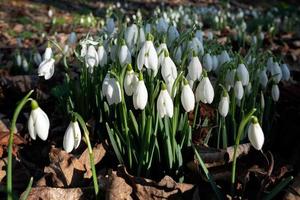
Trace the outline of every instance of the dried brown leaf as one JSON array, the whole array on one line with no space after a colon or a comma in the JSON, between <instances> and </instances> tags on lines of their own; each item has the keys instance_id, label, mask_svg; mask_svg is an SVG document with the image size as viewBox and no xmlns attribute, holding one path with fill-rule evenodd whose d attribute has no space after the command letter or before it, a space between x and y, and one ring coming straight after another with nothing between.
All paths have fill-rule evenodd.
<instances>
[{"instance_id":1,"label":"dried brown leaf","mask_svg":"<svg viewBox=\"0 0 300 200\"><path fill-rule=\"evenodd\" d=\"M80 200L84 199L83 192L81 188L71 188L67 189L61 188L41 187L34 187L36 188L32 188L27 199L28 200L72 200Z\"/></svg>"}]
</instances>

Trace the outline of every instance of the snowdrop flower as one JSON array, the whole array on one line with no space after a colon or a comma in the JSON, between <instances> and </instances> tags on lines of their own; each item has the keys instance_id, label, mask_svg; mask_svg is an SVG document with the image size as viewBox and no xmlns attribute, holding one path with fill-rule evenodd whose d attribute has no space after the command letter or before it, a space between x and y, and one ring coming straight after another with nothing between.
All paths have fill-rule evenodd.
<instances>
[{"instance_id":1,"label":"snowdrop flower","mask_svg":"<svg viewBox=\"0 0 300 200\"><path fill-rule=\"evenodd\" d=\"M263 88L266 88L268 82L268 78L266 72L266 70L262 70L261 72L260 70L259 78L259 82Z\"/></svg>"},{"instance_id":2,"label":"snowdrop flower","mask_svg":"<svg viewBox=\"0 0 300 200\"><path fill-rule=\"evenodd\" d=\"M65 135L64 133L63 144L64 150L68 153L72 151L73 149L77 149L80 143L81 139L81 133L79 125L77 121L71 121L69 125L66 130Z\"/></svg>"},{"instance_id":3,"label":"snowdrop flower","mask_svg":"<svg viewBox=\"0 0 300 200\"><path fill-rule=\"evenodd\" d=\"M252 146L257 150L261 150L264 143L264 134L260 126L256 117L254 117L253 116L252 121L248 129L248 138Z\"/></svg>"},{"instance_id":4,"label":"snowdrop flower","mask_svg":"<svg viewBox=\"0 0 300 200\"><path fill-rule=\"evenodd\" d=\"M107 53L103 45L100 45L98 48L97 52L98 56L99 63L100 67L104 67L107 63Z\"/></svg>"},{"instance_id":5,"label":"snowdrop flower","mask_svg":"<svg viewBox=\"0 0 300 200\"><path fill-rule=\"evenodd\" d=\"M126 95L131 96L132 96L135 90L136 90L136 86L138 81L138 78L134 71L132 69L132 65L130 64L127 65L127 70L124 80L124 88Z\"/></svg>"},{"instance_id":6,"label":"snowdrop flower","mask_svg":"<svg viewBox=\"0 0 300 200\"><path fill-rule=\"evenodd\" d=\"M138 109L143 110L145 107L147 103L148 99L148 94L147 89L144 82L142 73L140 72L139 76L139 80L136 86L136 88L133 94L133 104L135 109Z\"/></svg>"},{"instance_id":7,"label":"snowdrop flower","mask_svg":"<svg viewBox=\"0 0 300 200\"><path fill-rule=\"evenodd\" d=\"M202 55L204 54L204 50L202 42L201 43L197 37L195 37L190 41L189 41L188 45L188 49L191 50L191 53L195 51L198 54Z\"/></svg>"},{"instance_id":8,"label":"snowdrop flower","mask_svg":"<svg viewBox=\"0 0 300 200\"><path fill-rule=\"evenodd\" d=\"M106 22L106 30L108 34L112 34L114 31L115 27L115 23L113 18L108 18Z\"/></svg>"},{"instance_id":9,"label":"snowdrop flower","mask_svg":"<svg viewBox=\"0 0 300 200\"><path fill-rule=\"evenodd\" d=\"M87 45L88 44L84 43L79 44L81 45L80 55L81 57L85 57L85 56L87 52Z\"/></svg>"},{"instance_id":10,"label":"snowdrop flower","mask_svg":"<svg viewBox=\"0 0 300 200\"><path fill-rule=\"evenodd\" d=\"M227 91L223 91L223 93L220 101L218 106L218 110L221 116L226 117L228 113L229 109L229 97Z\"/></svg>"},{"instance_id":11,"label":"snowdrop flower","mask_svg":"<svg viewBox=\"0 0 300 200\"><path fill-rule=\"evenodd\" d=\"M246 95L250 95L252 91L252 85L250 81L249 84L246 86L245 91Z\"/></svg>"},{"instance_id":12,"label":"snowdrop flower","mask_svg":"<svg viewBox=\"0 0 300 200\"><path fill-rule=\"evenodd\" d=\"M288 81L290 78L290 71L287 64L285 64L285 63L281 65L282 77L283 80Z\"/></svg>"},{"instance_id":13,"label":"snowdrop flower","mask_svg":"<svg viewBox=\"0 0 300 200\"><path fill-rule=\"evenodd\" d=\"M167 84L176 79L177 77L177 70L176 66L172 60L169 56L169 53L166 51L164 51L164 59L162 63L161 72L162 76L164 80Z\"/></svg>"},{"instance_id":14,"label":"snowdrop flower","mask_svg":"<svg viewBox=\"0 0 300 200\"><path fill-rule=\"evenodd\" d=\"M33 59L36 65L38 65L42 62L42 58L40 53L37 51L36 51L33 56Z\"/></svg>"},{"instance_id":15,"label":"snowdrop flower","mask_svg":"<svg viewBox=\"0 0 300 200\"><path fill-rule=\"evenodd\" d=\"M44 60L48 60L52 58L53 53L51 47L47 47L44 53L43 58Z\"/></svg>"},{"instance_id":16,"label":"snowdrop flower","mask_svg":"<svg viewBox=\"0 0 300 200\"><path fill-rule=\"evenodd\" d=\"M243 97L244 93L244 89L241 81L239 80L238 79L235 83L234 87L234 91L235 97L238 99L236 100L241 100Z\"/></svg>"},{"instance_id":17,"label":"snowdrop flower","mask_svg":"<svg viewBox=\"0 0 300 200\"><path fill-rule=\"evenodd\" d=\"M227 62L231 62L229 61L231 60L226 50L221 51L223 52L218 56L218 62L220 66Z\"/></svg>"},{"instance_id":18,"label":"snowdrop flower","mask_svg":"<svg viewBox=\"0 0 300 200\"><path fill-rule=\"evenodd\" d=\"M272 67L271 69L271 73L273 80L277 83L279 83L282 77L282 73L281 68L280 68L278 63L276 62L275 62Z\"/></svg>"},{"instance_id":19,"label":"snowdrop flower","mask_svg":"<svg viewBox=\"0 0 300 200\"><path fill-rule=\"evenodd\" d=\"M167 90L166 84L162 83L161 90L157 100L157 111L160 117L163 118L165 116L167 116L171 118L173 115L173 102Z\"/></svg>"},{"instance_id":20,"label":"snowdrop flower","mask_svg":"<svg viewBox=\"0 0 300 200\"><path fill-rule=\"evenodd\" d=\"M68 52L69 50L69 46L70 45L66 44L63 49L63 53L65 56Z\"/></svg>"},{"instance_id":21,"label":"snowdrop flower","mask_svg":"<svg viewBox=\"0 0 300 200\"><path fill-rule=\"evenodd\" d=\"M184 81L181 94L181 101L182 105L186 112L190 112L194 110L195 104L195 97L193 92L187 80L185 78Z\"/></svg>"},{"instance_id":22,"label":"snowdrop flower","mask_svg":"<svg viewBox=\"0 0 300 200\"><path fill-rule=\"evenodd\" d=\"M214 71L218 68L219 64L218 61L218 57L215 55L213 55L212 58L212 70Z\"/></svg>"},{"instance_id":23,"label":"snowdrop flower","mask_svg":"<svg viewBox=\"0 0 300 200\"><path fill-rule=\"evenodd\" d=\"M26 58L24 57L22 61L22 66L24 71L27 72L29 70L29 66Z\"/></svg>"},{"instance_id":24,"label":"snowdrop flower","mask_svg":"<svg viewBox=\"0 0 300 200\"><path fill-rule=\"evenodd\" d=\"M16 63L18 67L19 65L19 68L22 64L22 58L20 54L21 53L17 53L16 58Z\"/></svg>"},{"instance_id":25,"label":"snowdrop flower","mask_svg":"<svg viewBox=\"0 0 300 200\"><path fill-rule=\"evenodd\" d=\"M45 60L41 62L38 68L38 76L44 76L45 80L47 80L51 78L53 76L55 67L54 66L55 60L52 58Z\"/></svg>"},{"instance_id":26,"label":"snowdrop flower","mask_svg":"<svg viewBox=\"0 0 300 200\"><path fill-rule=\"evenodd\" d=\"M165 53L163 52L167 51L169 53L166 43L162 42L164 43L161 43L157 49L158 57L158 68L160 68L163 62L165 57Z\"/></svg>"},{"instance_id":27,"label":"snowdrop flower","mask_svg":"<svg viewBox=\"0 0 300 200\"><path fill-rule=\"evenodd\" d=\"M147 39L140 50L137 59L137 65L139 70L143 70L142 69L144 65L147 69L149 69L153 70L155 76L157 74L158 66L158 58L157 53L153 44L153 37L151 34L147 34Z\"/></svg>"},{"instance_id":28,"label":"snowdrop flower","mask_svg":"<svg viewBox=\"0 0 300 200\"><path fill-rule=\"evenodd\" d=\"M213 33L209 31L207 34L207 38L208 40L212 40L213 38Z\"/></svg>"},{"instance_id":29,"label":"snowdrop flower","mask_svg":"<svg viewBox=\"0 0 300 200\"><path fill-rule=\"evenodd\" d=\"M118 46L115 44L113 44L110 49L110 56L111 60L115 62L117 58L117 52Z\"/></svg>"},{"instance_id":30,"label":"snowdrop flower","mask_svg":"<svg viewBox=\"0 0 300 200\"><path fill-rule=\"evenodd\" d=\"M75 44L77 39L76 33L75 32L71 32L68 38L68 44L71 45Z\"/></svg>"},{"instance_id":31,"label":"snowdrop flower","mask_svg":"<svg viewBox=\"0 0 300 200\"><path fill-rule=\"evenodd\" d=\"M240 79L243 85L244 86L248 85L249 81L249 73L245 65L243 64L239 64L237 70L237 75L239 79L239 81Z\"/></svg>"},{"instance_id":32,"label":"snowdrop flower","mask_svg":"<svg viewBox=\"0 0 300 200\"><path fill-rule=\"evenodd\" d=\"M269 57L267 61L267 69L270 73L271 71L271 70L274 64L273 59L273 57Z\"/></svg>"},{"instance_id":33,"label":"snowdrop flower","mask_svg":"<svg viewBox=\"0 0 300 200\"><path fill-rule=\"evenodd\" d=\"M140 27L139 29L139 33L138 36L139 34L138 41L138 48L140 48L144 43L146 41L145 32L143 28L144 27Z\"/></svg>"},{"instance_id":34,"label":"snowdrop flower","mask_svg":"<svg viewBox=\"0 0 300 200\"><path fill-rule=\"evenodd\" d=\"M125 66L127 64L131 64L131 54L127 46L126 45L125 40L122 40L121 45L119 52L119 61L122 66Z\"/></svg>"},{"instance_id":35,"label":"snowdrop flower","mask_svg":"<svg viewBox=\"0 0 300 200\"><path fill-rule=\"evenodd\" d=\"M102 86L102 92L104 96L107 100L109 105L116 104L120 103L122 99L121 94L121 90L119 82L116 81L115 78L111 78L109 74L107 74L104 79Z\"/></svg>"},{"instance_id":36,"label":"snowdrop flower","mask_svg":"<svg viewBox=\"0 0 300 200\"><path fill-rule=\"evenodd\" d=\"M168 45L170 46L173 42L173 41L179 37L179 33L177 29L174 25L173 25L169 27L168 32L168 38L167 36L168 40Z\"/></svg>"},{"instance_id":37,"label":"snowdrop flower","mask_svg":"<svg viewBox=\"0 0 300 200\"><path fill-rule=\"evenodd\" d=\"M132 24L131 26L127 27L125 32L124 35L126 43L131 51L131 53L133 53L133 49L136 43L137 43L138 35L138 28L136 24Z\"/></svg>"},{"instance_id":38,"label":"snowdrop flower","mask_svg":"<svg viewBox=\"0 0 300 200\"><path fill-rule=\"evenodd\" d=\"M197 30L195 33L195 35L200 42L203 43L203 32L201 30Z\"/></svg>"},{"instance_id":39,"label":"snowdrop flower","mask_svg":"<svg viewBox=\"0 0 300 200\"><path fill-rule=\"evenodd\" d=\"M234 86L234 82L235 84L234 80L235 81L236 69L230 69L232 70L227 70L226 76L225 78L226 88L229 92L232 86L233 88Z\"/></svg>"},{"instance_id":40,"label":"snowdrop flower","mask_svg":"<svg viewBox=\"0 0 300 200\"><path fill-rule=\"evenodd\" d=\"M157 25L156 28L157 26L157 31L160 33L166 33L168 28L168 25L164 18L163 19L162 17L158 19Z\"/></svg>"},{"instance_id":41,"label":"snowdrop flower","mask_svg":"<svg viewBox=\"0 0 300 200\"><path fill-rule=\"evenodd\" d=\"M151 24L147 23L145 26L145 32L146 34L151 33Z\"/></svg>"},{"instance_id":42,"label":"snowdrop flower","mask_svg":"<svg viewBox=\"0 0 300 200\"><path fill-rule=\"evenodd\" d=\"M212 58L209 53L206 53L203 58L203 66L208 72L212 70L213 66L213 62Z\"/></svg>"},{"instance_id":43,"label":"snowdrop flower","mask_svg":"<svg viewBox=\"0 0 300 200\"><path fill-rule=\"evenodd\" d=\"M97 52L94 46L92 45L91 44L88 48L87 52L85 56L85 61L86 65L88 68L90 73L93 73L93 68L99 64L99 60Z\"/></svg>"},{"instance_id":44,"label":"snowdrop flower","mask_svg":"<svg viewBox=\"0 0 300 200\"><path fill-rule=\"evenodd\" d=\"M188 76L194 81L199 80L202 73L202 66L198 57L194 51L193 55L194 54L188 66Z\"/></svg>"},{"instance_id":45,"label":"snowdrop flower","mask_svg":"<svg viewBox=\"0 0 300 200\"><path fill-rule=\"evenodd\" d=\"M195 93L196 99L197 103L198 102L200 101L206 104L206 103L211 104L213 102L214 96L214 90L212 85L208 77L207 78L207 74L204 70L203 77L200 82L196 89L196 95Z\"/></svg>"},{"instance_id":46,"label":"snowdrop flower","mask_svg":"<svg viewBox=\"0 0 300 200\"><path fill-rule=\"evenodd\" d=\"M48 17L51 18L53 17L53 11L54 10L50 9L48 11Z\"/></svg>"},{"instance_id":47,"label":"snowdrop flower","mask_svg":"<svg viewBox=\"0 0 300 200\"><path fill-rule=\"evenodd\" d=\"M36 138L36 136L39 136L41 139L45 141L47 139L49 131L50 123L47 114L40 108L38 104L35 100L31 100L31 111L28 122L28 130L31 137L34 141Z\"/></svg>"},{"instance_id":48,"label":"snowdrop flower","mask_svg":"<svg viewBox=\"0 0 300 200\"><path fill-rule=\"evenodd\" d=\"M277 84L273 84L272 87L271 92L273 100L276 102L279 100L280 92Z\"/></svg>"}]
</instances>

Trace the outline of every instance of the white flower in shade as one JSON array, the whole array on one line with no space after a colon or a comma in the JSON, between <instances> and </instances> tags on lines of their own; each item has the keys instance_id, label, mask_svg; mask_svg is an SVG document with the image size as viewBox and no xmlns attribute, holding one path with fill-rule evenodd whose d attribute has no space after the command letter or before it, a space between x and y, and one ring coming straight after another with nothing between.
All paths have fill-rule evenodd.
<instances>
[{"instance_id":1,"label":"white flower in shade","mask_svg":"<svg viewBox=\"0 0 300 200\"><path fill-rule=\"evenodd\" d=\"M157 100L157 111L160 117L163 118L165 116L167 116L171 118L173 115L173 102L168 92L165 84L163 82L162 87L160 93Z\"/></svg>"},{"instance_id":2,"label":"white flower in shade","mask_svg":"<svg viewBox=\"0 0 300 200\"><path fill-rule=\"evenodd\" d=\"M143 77L141 71L139 75L139 80L137 84L136 89L133 94L133 104L135 109L138 109L143 110L145 107L147 103L148 99L148 94L147 89L144 82Z\"/></svg>"},{"instance_id":3,"label":"white flower in shade","mask_svg":"<svg viewBox=\"0 0 300 200\"><path fill-rule=\"evenodd\" d=\"M228 113L229 109L229 97L227 93L226 93L224 94L223 94L220 101L218 106L218 110L221 116L226 117Z\"/></svg>"},{"instance_id":4,"label":"white flower in shade","mask_svg":"<svg viewBox=\"0 0 300 200\"><path fill-rule=\"evenodd\" d=\"M288 81L290 78L290 71L287 64L285 64L285 63L281 65L282 77L283 80Z\"/></svg>"},{"instance_id":5,"label":"white flower in shade","mask_svg":"<svg viewBox=\"0 0 300 200\"><path fill-rule=\"evenodd\" d=\"M197 103L198 102L200 101L206 104L206 103L211 104L213 102L214 96L214 90L212 85L208 77L207 76L206 72L205 72L202 79L201 80L199 84L196 89L196 95L195 93L196 99Z\"/></svg>"},{"instance_id":6,"label":"white flower in shade","mask_svg":"<svg viewBox=\"0 0 300 200\"><path fill-rule=\"evenodd\" d=\"M186 112L189 112L194 110L195 104L195 97L193 92L187 80L185 78L183 85L181 95L181 101L182 105Z\"/></svg>"},{"instance_id":7,"label":"white flower in shade","mask_svg":"<svg viewBox=\"0 0 300 200\"><path fill-rule=\"evenodd\" d=\"M69 50L69 46L70 45L66 44L63 49L63 53L65 56L68 52Z\"/></svg>"},{"instance_id":8,"label":"white flower in shade","mask_svg":"<svg viewBox=\"0 0 300 200\"><path fill-rule=\"evenodd\" d=\"M261 70L259 74L259 82L263 88L266 88L268 81L268 77L266 73L266 70Z\"/></svg>"},{"instance_id":9,"label":"white flower in shade","mask_svg":"<svg viewBox=\"0 0 300 200\"><path fill-rule=\"evenodd\" d=\"M42 62L42 58L40 53L39 52L35 52L33 56L33 59L36 65L38 65Z\"/></svg>"},{"instance_id":10,"label":"white flower in shade","mask_svg":"<svg viewBox=\"0 0 300 200\"><path fill-rule=\"evenodd\" d=\"M111 46L110 51L110 57L112 61L116 61L117 57L117 52L118 46L114 44L114 45Z\"/></svg>"},{"instance_id":11,"label":"white flower in shade","mask_svg":"<svg viewBox=\"0 0 300 200\"><path fill-rule=\"evenodd\" d=\"M206 53L203 58L203 66L208 72L212 70L213 66L213 62L212 58L209 53Z\"/></svg>"},{"instance_id":12,"label":"white flower in shade","mask_svg":"<svg viewBox=\"0 0 300 200\"><path fill-rule=\"evenodd\" d=\"M166 33L168 28L168 25L164 18L162 18L162 17L158 19L157 25L156 27L158 32L161 33Z\"/></svg>"},{"instance_id":13,"label":"white flower in shade","mask_svg":"<svg viewBox=\"0 0 300 200\"><path fill-rule=\"evenodd\" d=\"M192 52L190 53L196 52L198 54L202 55L204 54L204 50L202 42L201 43L197 37L195 37L190 41L189 41L188 45L188 49Z\"/></svg>"},{"instance_id":14,"label":"white flower in shade","mask_svg":"<svg viewBox=\"0 0 300 200\"><path fill-rule=\"evenodd\" d=\"M234 82L235 84L234 80L235 82L236 69L230 69L232 70L227 70L226 76L225 79L226 88L228 91L232 88L230 87L234 87Z\"/></svg>"},{"instance_id":15,"label":"white flower in shade","mask_svg":"<svg viewBox=\"0 0 300 200\"><path fill-rule=\"evenodd\" d=\"M143 27L140 27L139 30L138 45L138 49L143 45L146 40L144 28L143 30Z\"/></svg>"},{"instance_id":16,"label":"white flower in shade","mask_svg":"<svg viewBox=\"0 0 300 200\"><path fill-rule=\"evenodd\" d=\"M54 10L50 9L48 11L48 17L51 18L53 17L53 11Z\"/></svg>"},{"instance_id":17,"label":"white flower in shade","mask_svg":"<svg viewBox=\"0 0 300 200\"><path fill-rule=\"evenodd\" d=\"M115 23L113 18L108 18L106 22L106 30L108 34L112 34L114 31L115 27Z\"/></svg>"},{"instance_id":18,"label":"white flower in shade","mask_svg":"<svg viewBox=\"0 0 300 200\"><path fill-rule=\"evenodd\" d=\"M248 138L252 146L257 150L261 150L264 143L264 134L260 126L256 117L254 117L250 125L249 124L248 133Z\"/></svg>"},{"instance_id":19,"label":"white flower in shade","mask_svg":"<svg viewBox=\"0 0 300 200\"><path fill-rule=\"evenodd\" d=\"M226 50L221 51L223 52L218 56L218 62L220 66L227 62L229 62L231 60L229 56L229 55Z\"/></svg>"},{"instance_id":20,"label":"white flower in shade","mask_svg":"<svg viewBox=\"0 0 300 200\"><path fill-rule=\"evenodd\" d=\"M64 133L63 144L64 150L68 153L72 151L73 149L77 149L80 144L81 138L81 133L79 125L77 121L73 122L72 120L66 130L65 135Z\"/></svg>"},{"instance_id":21,"label":"white flower in shade","mask_svg":"<svg viewBox=\"0 0 300 200\"><path fill-rule=\"evenodd\" d=\"M207 34L207 38L208 40L212 40L213 38L213 33L209 31Z\"/></svg>"},{"instance_id":22,"label":"white flower in shade","mask_svg":"<svg viewBox=\"0 0 300 200\"><path fill-rule=\"evenodd\" d=\"M16 58L16 63L18 67L19 65L19 68L22 64L22 58L20 54L21 53L17 53Z\"/></svg>"},{"instance_id":23,"label":"white flower in shade","mask_svg":"<svg viewBox=\"0 0 300 200\"><path fill-rule=\"evenodd\" d=\"M93 68L99 64L99 60L97 52L94 46L92 45L91 44L88 48L87 52L85 56L85 61L86 65L89 69L89 72L92 73L93 73Z\"/></svg>"},{"instance_id":24,"label":"white flower in shade","mask_svg":"<svg viewBox=\"0 0 300 200\"><path fill-rule=\"evenodd\" d=\"M131 54L127 46L126 45L124 40L123 39L122 44L119 51L119 61L122 66L126 66L126 64L131 64Z\"/></svg>"},{"instance_id":25,"label":"white flower in shade","mask_svg":"<svg viewBox=\"0 0 300 200\"><path fill-rule=\"evenodd\" d=\"M201 30L197 30L195 33L195 35L200 42L203 43L203 32Z\"/></svg>"},{"instance_id":26,"label":"white flower in shade","mask_svg":"<svg viewBox=\"0 0 300 200\"><path fill-rule=\"evenodd\" d=\"M213 71L217 70L217 69L219 65L218 61L218 57L215 55L213 55L212 58L212 69Z\"/></svg>"},{"instance_id":27,"label":"white flower in shade","mask_svg":"<svg viewBox=\"0 0 300 200\"><path fill-rule=\"evenodd\" d=\"M77 40L77 37L75 32L71 32L68 38L68 44L71 45L75 44Z\"/></svg>"},{"instance_id":28,"label":"white flower in shade","mask_svg":"<svg viewBox=\"0 0 300 200\"><path fill-rule=\"evenodd\" d=\"M113 78L111 78L109 74L107 74L104 79L102 86L102 93L106 98L109 105L116 104L120 103L122 99L121 92L120 84Z\"/></svg>"},{"instance_id":29,"label":"white flower in shade","mask_svg":"<svg viewBox=\"0 0 300 200\"><path fill-rule=\"evenodd\" d=\"M24 71L27 72L29 69L29 65L26 58L24 57L22 61L22 66Z\"/></svg>"},{"instance_id":30,"label":"white flower in shade","mask_svg":"<svg viewBox=\"0 0 300 200\"><path fill-rule=\"evenodd\" d=\"M154 75L158 74L157 73L158 67L158 58L157 53L153 44L152 39L153 41L153 37L151 34L147 34L147 39L140 50L137 59L137 65L139 70L143 70L142 69L144 65L147 69L150 69L154 71Z\"/></svg>"},{"instance_id":31,"label":"white flower in shade","mask_svg":"<svg viewBox=\"0 0 300 200\"><path fill-rule=\"evenodd\" d=\"M250 95L252 91L252 85L250 81L246 87L245 86L245 91L246 95Z\"/></svg>"},{"instance_id":32,"label":"white flower in shade","mask_svg":"<svg viewBox=\"0 0 300 200\"><path fill-rule=\"evenodd\" d=\"M164 60L165 56L165 52L166 50L168 54L169 53L166 43L161 43L157 49L158 59L158 68L160 68Z\"/></svg>"},{"instance_id":33,"label":"white flower in shade","mask_svg":"<svg viewBox=\"0 0 300 200\"><path fill-rule=\"evenodd\" d=\"M38 68L38 76L44 76L45 80L47 80L51 78L53 76L55 67L54 66L55 61L52 57L51 59L45 60L42 62L40 64Z\"/></svg>"},{"instance_id":34,"label":"white flower in shade","mask_svg":"<svg viewBox=\"0 0 300 200\"><path fill-rule=\"evenodd\" d=\"M278 63L276 62L275 62L272 67L271 69L271 73L273 80L277 83L279 83L280 82L282 77L282 73L281 68L280 68Z\"/></svg>"},{"instance_id":35,"label":"white flower in shade","mask_svg":"<svg viewBox=\"0 0 300 200\"><path fill-rule=\"evenodd\" d=\"M245 65L243 64L239 64L237 70L237 75L239 79L239 81L240 79L243 85L244 86L248 85L249 81L249 73Z\"/></svg>"},{"instance_id":36,"label":"white flower in shade","mask_svg":"<svg viewBox=\"0 0 300 200\"><path fill-rule=\"evenodd\" d=\"M191 88L193 88L195 81L193 81L187 74L186 78Z\"/></svg>"},{"instance_id":37,"label":"white flower in shade","mask_svg":"<svg viewBox=\"0 0 300 200\"><path fill-rule=\"evenodd\" d=\"M135 24L130 25L132 26L127 27L125 32L124 35L126 43L133 54L133 49L137 42L138 36L138 26Z\"/></svg>"},{"instance_id":38,"label":"white flower in shade","mask_svg":"<svg viewBox=\"0 0 300 200\"><path fill-rule=\"evenodd\" d=\"M179 37L179 33L177 29L174 25L173 25L169 27L168 32L168 36L167 40L169 45L171 45L175 39L177 39Z\"/></svg>"},{"instance_id":39,"label":"white flower in shade","mask_svg":"<svg viewBox=\"0 0 300 200\"><path fill-rule=\"evenodd\" d=\"M36 136L40 137L41 139L45 141L48 137L49 130L50 124L47 114L39 107L38 103L34 100L32 100L31 103L31 107L32 109L29 117L28 124L28 130L31 137L34 141L36 138Z\"/></svg>"},{"instance_id":40,"label":"white flower in shade","mask_svg":"<svg viewBox=\"0 0 300 200\"><path fill-rule=\"evenodd\" d=\"M280 92L277 84L273 84L272 87L271 92L273 100L276 102L279 100Z\"/></svg>"},{"instance_id":41,"label":"white flower in shade","mask_svg":"<svg viewBox=\"0 0 300 200\"><path fill-rule=\"evenodd\" d=\"M164 80L167 84L172 80L175 80L177 77L177 70L176 66L172 60L169 56L168 52L166 51L165 50L164 55L165 57L162 63L161 72L162 76Z\"/></svg>"},{"instance_id":42,"label":"white flower in shade","mask_svg":"<svg viewBox=\"0 0 300 200\"><path fill-rule=\"evenodd\" d=\"M243 97L244 93L244 89L241 81L237 80L239 81L236 81L234 87L234 91L235 97L239 100L241 100Z\"/></svg>"},{"instance_id":43,"label":"white flower in shade","mask_svg":"<svg viewBox=\"0 0 300 200\"><path fill-rule=\"evenodd\" d=\"M175 79L171 78L167 80L169 81L167 83L166 81L167 89L167 90L169 93L171 95L173 87L173 85L175 81ZM175 93L176 95L176 91L175 89Z\"/></svg>"},{"instance_id":44,"label":"white flower in shade","mask_svg":"<svg viewBox=\"0 0 300 200\"><path fill-rule=\"evenodd\" d=\"M191 60L188 66L188 76L194 81L199 80L202 73L202 66L198 57L199 56L194 55L191 59Z\"/></svg>"},{"instance_id":45,"label":"white flower in shade","mask_svg":"<svg viewBox=\"0 0 300 200\"><path fill-rule=\"evenodd\" d=\"M181 61L182 54L182 50L181 46L177 46L179 47L175 48L175 53L174 57L176 57L174 59L176 63L180 63Z\"/></svg>"},{"instance_id":46,"label":"white flower in shade","mask_svg":"<svg viewBox=\"0 0 300 200\"><path fill-rule=\"evenodd\" d=\"M53 53L51 47L47 47L44 53L43 58L44 60L48 60L52 58Z\"/></svg>"},{"instance_id":47,"label":"white flower in shade","mask_svg":"<svg viewBox=\"0 0 300 200\"><path fill-rule=\"evenodd\" d=\"M136 90L136 86L138 81L138 78L134 71L133 72L131 64L129 64L128 63L127 70L124 80L124 88L126 95L131 96L132 96L135 90Z\"/></svg>"},{"instance_id":48,"label":"white flower in shade","mask_svg":"<svg viewBox=\"0 0 300 200\"><path fill-rule=\"evenodd\" d=\"M151 33L151 24L147 23L145 26L145 32L146 34Z\"/></svg>"},{"instance_id":49,"label":"white flower in shade","mask_svg":"<svg viewBox=\"0 0 300 200\"><path fill-rule=\"evenodd\" d=\"M274 64L273 59L273 57L269 57L267 61L267 69L270 73Z\"/></svg>"},{"instance_id":50,"label":"white flower in shade","mask_svg":"<svg viewBox=\"0 0 300 200\"><path fill-rule=\"evenodd\" d=\"M97 55L98 53L98 58L100 67L104 67L107 63L107 53L103 45L100 45L98 48Z\"/></svg>"}]
</instances>

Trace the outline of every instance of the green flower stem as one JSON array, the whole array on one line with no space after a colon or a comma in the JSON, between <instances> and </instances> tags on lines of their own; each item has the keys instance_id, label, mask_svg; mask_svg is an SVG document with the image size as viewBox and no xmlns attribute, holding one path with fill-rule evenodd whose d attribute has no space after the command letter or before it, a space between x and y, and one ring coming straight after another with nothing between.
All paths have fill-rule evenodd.
<instances>
[{"instance_id":1,"label":"green flower stem","mask_svg":"<svg viewBox=\"0 0 300 200\"><path fill-rule=\"evenodd\" d=\"M237 148L240 142L240 139L243 133L244 133L244 129L247 124L256 110L254 107L242 120L239 126L238 130L238 134L235 141L234 150L233 158L232 171L231 180L232 188L232 192L233 190L236 177L236 165L237 159L236 155L237 151Z\"/></svg>"},{"instance_id":2,"label":"green flower stem","mask_svg":"<svg viewBox=\"0 0 300 200\"><path fill-rule=\"evenodd\" d=\"M32 89L20 102L15 110L11 123L10 132L9 142L8 147L8 157L7 176L7 200L13 200L12 187L12 150L14 134L16 127L16 122L21 110L30 99L29 100L30 95L34 92L33 91Z\"/></svg>"},{"instance_id":3,"label":"green flower stem","mask_svg":"<svg viewBox=\"0 0 300 200\"><path fill-rule=\"evenodd\" d=\"M99 190L97 178L95 166L94 161L93 149L92 148L89 137L89 132L86 126L85 122L82 117L78 113L74 112L72 112L72 113L78 121L84 132L85 141L87 145L89 154L91 169L92 169L92 173L94 188L96 197L97 199L97 197Z\"/></svg>"},{"instance_id":4,"label":"green flower stem","mask_svg":"<svg viewBox=\"0 0 300 200\"><path fill-rule=\"evenodd\" d=\"M194 112L193 126L192 128L194 129L196 125L197 115L198 115L199 107L200 103L198 102L196 105Z\"/></svg>"}]
</instances>

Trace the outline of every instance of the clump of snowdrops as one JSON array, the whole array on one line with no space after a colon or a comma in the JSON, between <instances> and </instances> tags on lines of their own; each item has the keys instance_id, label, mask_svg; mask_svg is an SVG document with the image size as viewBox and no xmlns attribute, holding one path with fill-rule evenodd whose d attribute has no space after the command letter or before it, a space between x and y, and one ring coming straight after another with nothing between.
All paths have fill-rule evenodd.
<instances>
[{"instance_id":1,"label":"clump of snowdrops","mask_svg":"<svg viewBox=\"0 0 300 200\"><path fill-rule=\"evenodd\" d=\"M113 16L108 16L100 32L95 35L87 34L85 38L81 39L75 48L63 48L54 42L50 42L39 65L38 74L47 80L53 76L55 69L55 61L52 48L58 48L58 54L62 54L66 73L65 83L53 91L57 96L72 119L65 133L63 144L64 148L68 153L79 146L81 138L81 132L77 121L79 117L78 113L84 117L79 119L84 130L88 132L83 122L93 117L100 128L97 132L101 138L106 131L119 163L125 164L132 173L141 176L152 176L159 167L163 173L172 175L183 182L183 153L193 145L191 139L194 131L203 127L217 127L211 128L203 143L220 148L225 148L230 145L234 145L235 151L240 142L249 140L255 149L261 150L270 127L267 123L272 117L272 109L280 97L278 85L280 81L287 81L290 77L288 66L281 60L269 54L259 50L259 45L254 44L245 56L232 51L230 46L223 46L218 43L213 32L205 33L201 30L201 23L195 14L190 14L182 20L181 16L185 13L184 9L168 13L159 10L155 12L156 17L149 22L143 21L140 13L134 16L135 21L130 23L128 19L123 21ZM216 116L213 120L205 116L200 116L199 109L205 104L215 110ZM210 181L216 193L220 197L218 189L201 160L201 155L195 150L196 156ZM236 158L235 153L232 168L232 184L235 184ZM70 74L71 70L80 71L77 77L71 78ZM32 138L37 135L44 139L48 138L40 136L38 132L29 131ZM74 44L76 40L76 34L72 33L69 40ZM67 63L74 58L78 61L76 65ZM247 34L244 27L241 34ZM93 180L96 188L98 180Z\"/></svg>"}]
</instances>

